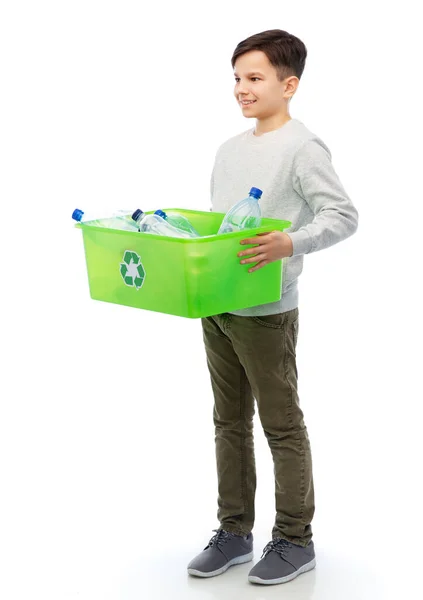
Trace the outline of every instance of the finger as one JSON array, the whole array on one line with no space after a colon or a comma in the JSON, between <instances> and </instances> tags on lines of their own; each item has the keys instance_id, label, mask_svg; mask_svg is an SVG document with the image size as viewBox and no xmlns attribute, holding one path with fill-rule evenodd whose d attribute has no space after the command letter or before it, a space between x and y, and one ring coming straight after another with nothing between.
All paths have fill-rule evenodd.
<instances>
[{"instance_id":1,"label":"finger","mask_svg":"<svg viewBox=\"0 0 423 600\"><path fill-rule=\"evenodd\" d=\"M258 247L256 246L243 251L242 251L237 254L238 257L247 256L252 254L256 254L258 250Z\"/></svg>"},{"instance_id":2,"label":"finger","mask_svg":"<svg viewBox=\"0 0 423 600\"><path fill-rule=\"evenodd\" d=\"M269 261L265 260L262 261L253 267L249 269L248 270L249 273L253 272L263 267L269 263Z\"/></svg>"},{"instance_id":3,"label":"finger","mask_svg":"<svg viewBox=\"0 0 423 600\"><path fill-rule=\"evenodd\" d=\"M249 245L256 244L260 244L261 242L260 238L256 237L252 238L250 238L244 239L240 241L240 244Z\"/></svg>"},{"instance_id":4,"label":"finger","mask_svg":"<svg viewBox=\"0 0 423 600\"><path fill-rule=\"evenodd\" d=\"M266 255L264 254L258 254L254 256L253 257L241 260L241 264L258 263L256 262L264 260L266 259Z\"/></svg>"},{"instance_id":5,"label":"finger","mask_svg":"<svg viewBox=\"0 0 423 600\"><path fill-rule=\"evenodd\" d=\"M263 239L260 243L253 246L252 247L245 250L241 251L237 254L239 256L250 255L250 254L258 252L259 250L263 251L268 243L268 241Z\"/></svg>"}]
</instances>

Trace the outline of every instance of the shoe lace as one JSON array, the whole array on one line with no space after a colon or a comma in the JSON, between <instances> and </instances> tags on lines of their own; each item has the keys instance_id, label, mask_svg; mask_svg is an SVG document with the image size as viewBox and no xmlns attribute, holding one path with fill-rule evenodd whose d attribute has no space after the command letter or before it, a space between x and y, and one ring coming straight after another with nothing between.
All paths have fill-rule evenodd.
<instances>
[{"instance_id":1,"label":"shoe lace","mask_svg":"<svg viewBox=\"0 0 423 600\"><path fill-rule=\"evenodd\" d=\"M234 537L235 534L226 531L221 529L222 530L212 530L216 532L216 534L210 540L208 545L206 548L214 546L218 547L221 546L227 542Z\"/></svg>"},{"instance_id":2,"label":"shoe lace","mask_svg":"<svg viewBox=\"0 0 423 600\"><path fill-rule=\"evenodd\" d=\"M268 543L265 547L263 551L262 558L272 551L277 552L283 559L285 552L293 545L285 539L279 538L280 539L275 539Z\"/></svg>"}]
</instances>

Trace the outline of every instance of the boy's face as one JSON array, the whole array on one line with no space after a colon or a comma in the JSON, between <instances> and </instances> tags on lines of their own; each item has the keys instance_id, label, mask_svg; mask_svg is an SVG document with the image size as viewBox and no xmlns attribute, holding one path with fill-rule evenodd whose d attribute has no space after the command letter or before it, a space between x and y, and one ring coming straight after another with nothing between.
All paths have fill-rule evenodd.
<instances>
[{"instance_id":1,"label":"boy's face","mask_svg":"<svg viewBox=\"0 0 423 600\"><path fill-rule=\"evenodd\" d=\"M244 116L248 118L264 119L279 114L287 109L287 104L297 86L299 81L297 77L293 76L287 78L282 81L278 81L276 70L270 63L264 52L255 50L242 54L236 61L234 70L235 82L234 95L242 110ZM241 101L252 101L252 103L245 104Z\"/></svg>"}]
</instances>

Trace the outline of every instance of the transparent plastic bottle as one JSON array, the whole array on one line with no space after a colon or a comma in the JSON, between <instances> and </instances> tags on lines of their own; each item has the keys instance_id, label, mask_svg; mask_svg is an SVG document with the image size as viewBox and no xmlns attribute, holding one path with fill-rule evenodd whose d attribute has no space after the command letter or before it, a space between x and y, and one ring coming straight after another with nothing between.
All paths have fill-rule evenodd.
<instances>
[{"instance_id":1,"label":"transparent plastic bottle","mask_svg":"<svg viewBox=\"0 0 423 600\"><path fill-rule=\"evenodd\" d=\"M179 213L173 212L170 214L165 212L161 210L156 210L154 214L159 215L169 223L178 229L179 229L188 233L193 237L200 237L200 235L187 218Z\"/></svg>"},{"instance_id":2,"label":"transparent plastic bottle","mask_svg":"<svg viewBox=\"0 0 423 600\"><path fill-rule=\"evenodd\" d=\"M142 210L138 209L132 214L132 218L137 224L140 232L149 233L166 236L175 237L192 238L192 235L173 226L160 216L156 214L145 214Z\"/></svg>"},{"instance_id":3,"label":"transparent plastic bottle","mask_svg":"<svg viewBox=\"0 0 423 600\"><path fill-rule=\"evenodd\" d=\"M262 193L260 189L253 187L249 191L249 196L243 199L233 206L226 214L219 229L218 234L226 233L259 227L261 223L261 211L259 203Z\"/></svg>"},{"instance_id":4,"label":"transparent plastic bottle","mask_svg":"<svg viewBox=\"0 0 423 600\"><path fill-rule=\"evenodd\" d=\"M108 211L104 211L99 217L99 213L93 214L86 213L80 209L75 209L72 214L72 219L87 225L100 227L133 231L139 231L136 225L131 218L131 211L120 210L112 212L111 214L104 214Z\"/></svg>"}]
</instances>

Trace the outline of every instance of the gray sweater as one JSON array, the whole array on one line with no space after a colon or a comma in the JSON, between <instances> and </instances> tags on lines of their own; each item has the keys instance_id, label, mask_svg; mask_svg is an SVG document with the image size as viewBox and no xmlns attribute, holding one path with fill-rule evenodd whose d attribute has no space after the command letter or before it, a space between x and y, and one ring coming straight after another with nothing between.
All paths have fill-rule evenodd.
<instances>
[{"instance_id":1,"label":"gray sweater","mask_svg":"<svg viewBox=\"0 0 423 600\"><path fill-rule=\"evenodd\" d=\"M280 128L256 137L253 128L227 140L218 148L211 178L211 202L213 211L226 213L235 203L247 196L251 187L259 187L263 192L260 204L263 217L292 221L292 227L284 231L291 237L293 244L293 256L283 260L283 272L282 295L281 301L232 312L242 316L258 316L288 311L298 306L298 278L302 271L303 255L323 249L342 241L357 230L358 214L342 185L332 165L330 151L323 141L309 130L297 119L291 119Z\"/></svg>"}]
</instances>

